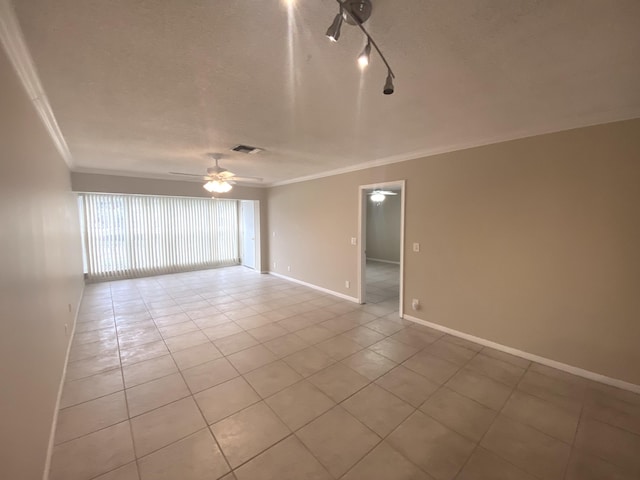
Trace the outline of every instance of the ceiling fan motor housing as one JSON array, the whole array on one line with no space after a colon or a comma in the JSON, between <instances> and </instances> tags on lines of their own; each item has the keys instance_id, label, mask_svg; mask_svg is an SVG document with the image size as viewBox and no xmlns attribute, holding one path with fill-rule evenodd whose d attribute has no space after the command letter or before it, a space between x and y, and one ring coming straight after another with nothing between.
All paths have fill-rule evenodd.
<instances>
[{"instance_id":1,"label":"ceiling fan motor housing","mask_svg":"<svg viewBox=\"0 0 640 480\"><path fill-rule=\"evenodd\" d=\"M220 167L216 165L215 167L211 167L207 168L207 174L210 175L217 175L223 172L227 171L227 169Z\"/></svg>"}]
</instances>

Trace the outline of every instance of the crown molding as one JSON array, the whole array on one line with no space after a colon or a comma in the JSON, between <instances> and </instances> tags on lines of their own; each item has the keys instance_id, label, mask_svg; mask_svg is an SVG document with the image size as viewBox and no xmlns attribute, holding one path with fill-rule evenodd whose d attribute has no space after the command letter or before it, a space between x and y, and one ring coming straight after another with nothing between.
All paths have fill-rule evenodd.
<instances>
[{"instance_id":1,"label":"crown molding","mask_svg":"<svg viewBox=\"0 0 640 480\"><path fill-rule=\"evenodd\" d=\"M388 165L471 148L585 127L637 118L640 114L637 106L629 106L621 109L588 113L580 118L567 118L546 124L542 127L525 129L491 137L418 150L380 158L318 173L274 182L265 182L259 185L238 183L241 185L256 188L268 188L303 182ZM40 80L34 63L26 43L14 10L11 0L0 0L0 42L3 46L35 108L42 120L57 149L71 170L86 173L94 173L152 178L174 179L170 177L148 173L114 171L103 169L74 169L75 164L67 143L58 124Z\"/></svg>"},{"instance_id":2,"label":"crown molding","mask_svg":"<svg viewBox=\"0 0 640 480\"><path fill-rule=\"evenodd\" d=\"M639 117L639 111L626 111L624 112L609 112L599 115L599 119L591 119L580 122L558 122L544 128L521 131L491 137L481 140L458 143L435 148L429 148L385 157L340 168L309 175L266 184L267 187L276 187L339 175L372 168L382 166L409 161L446 153L522 139L605 124L621 121L632 120Z\"/></svg>"},{"instance_id":3,"label":"crown molding","mask_svg":"<svg viewBox=\"0 0 640 480\"><path fill-rule=\"evenodd\" d=\"M274 182L265 182L258 184L238 182L238 185L255 188L269 188L304 182L398 163L415 160L446 153L529 138L544 135L558 133L610 123L639 119L639 112L631 110L622 112L608 112L599 115L599 118L586 120L580 123L557 122L546 127L535 130L527 130L491 137L481 140L457 143L440 147L423 149L394 155L313 174ZM164 173L130 172L130 171L77 167L71 171L79 173L110 175L189 182L202 182L198 179L180 178Z\"/></svg>"},{"instance_id":4,"label":"crown molding","mask_svg":"<svg viewBox=\"0 0 640 480\"><path fill-rule=\"evenodd\" d=\"M73 159L65 139L59 127L41 83L34 63L23 36L21 29L10 0L0 0L0 41L18 76L57 149L69 168L73 168Z\"/></svg>"},{"instance_id":5,"label":"crown molding","mask_svg":"<svg viewBox=\"0 0 640 480\"><path fill-rule=\"evenodd\" d=\"M182 182L202 184L203 182L202 178L176 176L168 174L162 173L133 172L124 170L115 170L92 168L77 167L72 169L72 173L94 175L118 176L123 177L144 179L153 180L162 180L176 182ZM234 184L241 187L258 188L265 188L268 186L263 183L242 182L234 180ZM204 173L202 176L206 176Z\"/></svg>"}]
</instances>

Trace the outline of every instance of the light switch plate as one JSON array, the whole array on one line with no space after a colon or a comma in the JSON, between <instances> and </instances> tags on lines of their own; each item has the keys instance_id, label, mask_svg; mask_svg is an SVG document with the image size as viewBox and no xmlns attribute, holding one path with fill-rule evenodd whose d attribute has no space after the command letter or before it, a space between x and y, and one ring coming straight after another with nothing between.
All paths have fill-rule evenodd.
<instances>
[{"instance_id":1,"label":"light switch plate","mask_svg":"<svg viewBox=\"0 0 640 480\"><path fill-rule=\"evenodd\" d=\"M416 242L417 243L413 243L413 251L415 252L419 252L420 250L420 244Z\"/></svg>"},{"instance_id":2,"label":"light switch plate","mask_svg":"<svg viewBox=\"0 0 640 480\"><path fill-rule=\"evenodd\" d=\"M351 237L351 245L356 246L357 244L357 238L355 237Z\"/></svg>"}]
</instances>

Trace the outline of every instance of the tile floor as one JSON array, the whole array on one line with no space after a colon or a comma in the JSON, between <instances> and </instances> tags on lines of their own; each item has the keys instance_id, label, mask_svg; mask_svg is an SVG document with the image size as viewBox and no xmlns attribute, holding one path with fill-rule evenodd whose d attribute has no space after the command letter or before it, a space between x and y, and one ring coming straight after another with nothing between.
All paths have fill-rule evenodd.
<instances>
[{"instance_id":1,"label":"tile floor","mask_svg":"<svg viewBox=\"0 0 640 480\"><path fill-rule=\"evenodd\" d=\"M391 301L399 302L399 286L400 270L399 265L367 259L366 264L366 299L367 303L379 303Z\"/></svg>"},{"instance_id":2,"label":"tile floor","mask_svg":"<svg viewBox=\"0 0 640 480\"><path fill-rule=\"evenodd\" d=\"M68 365L51 468L51 480L145 480L378 479L627 480L640 478L640 396L598 384L396 318L396 301L359 306L277 278L233 267L221 269L87 286Z\"/></svg>"}]
</instances>

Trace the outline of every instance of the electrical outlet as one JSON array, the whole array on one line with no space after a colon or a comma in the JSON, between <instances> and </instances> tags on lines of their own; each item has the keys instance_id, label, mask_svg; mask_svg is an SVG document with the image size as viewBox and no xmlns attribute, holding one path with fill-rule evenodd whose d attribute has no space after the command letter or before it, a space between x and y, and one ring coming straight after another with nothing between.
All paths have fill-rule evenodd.
<instances>
[{"instance_id":1,"label":"electrical outlet","mask_svg":"<svg viewBox=\"0 0 640 480\"><path fill-rule=\"evenodd\" d=\"M350 288L350 281L346 280L348 281L345 281L345 286L346 288Z\"/></svg>"},{"instance_id":2,"label":"electrical outlet","mask_svg":"<svg viewBox=\"0 0 640 480\"><path fill-rule=\"evenodd\" d=\"M276 231L273 231L272 236L275 237L276 237Z\"/></svg>"},{"instance_id":3,"label":"electrical outlet","mask_svg":"<svg viewBox=\"0 0 640 480\"><path fill-rule=\"evenodd\" d=\"M357 238L355 237L351 237L351 245L356 246L357 244Z\"/></svg>"},{"instance_id":4,"label":"electrical outlet","mask_svg":"<svg viewBox=\"0 0 640 480\"><path fill-rule=\"evenodd\" d=\"M273 265L274 271L277 267L277 263L275 262L273 262Z\"/></svg>"},{"instance_id":5,"label":"electrical outlet","mask_svg":"<svg viewBox=\"0 0 640 480\"><path fill-rule=\"evenodd\" d=\"M287 271L290 272L291 270L291 266L287 266Z\"/></svg>"},{"instance_id":6,"label":"electrical outlet","mask_svg":"<svg viewBox=\"0 0 640 480\"><path fill-rule=\"evenodd\" d=\"M420 244L416 242L417 243L413 243L413 252L420 252Z\"/></svg>"},{"instance_id":7,"label":"electrical outlet","mask_svg":"<svg viewBox=\"0 0 640 480\"><path fill-rule=\"evenodd\" d=\"M412 308L415 312L416 311L420 309L420 304L419 299L412 299Z\"/></svg>"}]
</instances>

